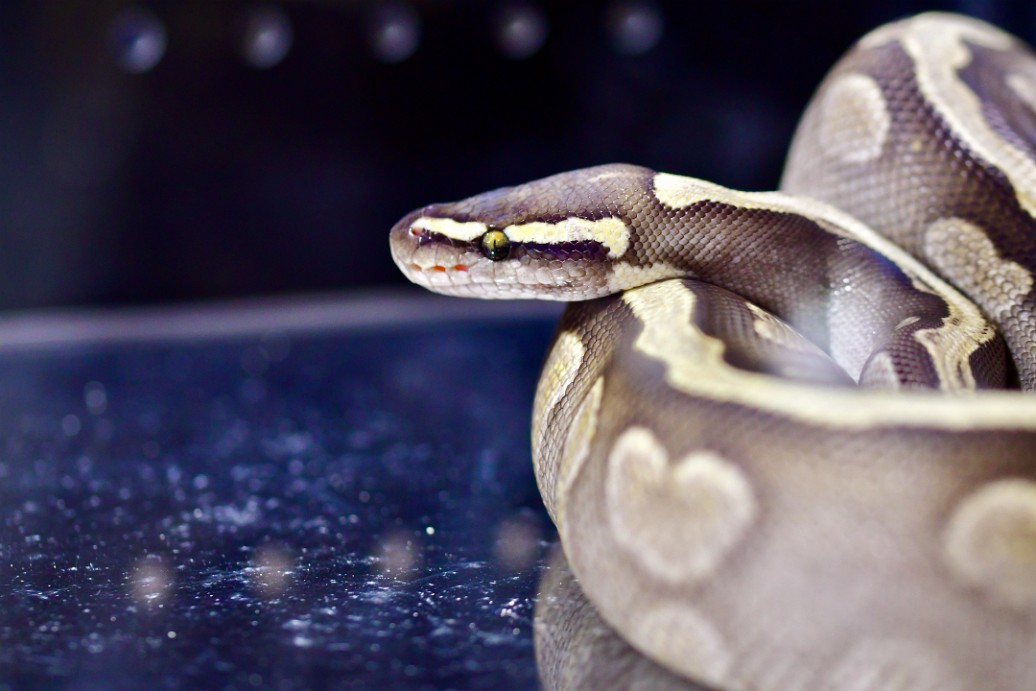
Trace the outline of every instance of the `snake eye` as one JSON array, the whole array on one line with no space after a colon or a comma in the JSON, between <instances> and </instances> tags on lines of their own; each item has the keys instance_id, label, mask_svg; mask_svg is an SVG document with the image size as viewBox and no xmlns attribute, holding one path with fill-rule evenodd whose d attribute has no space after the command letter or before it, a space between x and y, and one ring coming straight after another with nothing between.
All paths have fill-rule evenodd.
<instances>
[{"instance_id":1,"label":"snake eye","mask_svg":"<svg viewBox=\"0 0 1036 691\"><path fill-rule=\"evenodd\" d=\"M498 261L506 258L510 251L510 241L506 234L500 230L495 229L491 229L484 233L481 239L481 245L482 253L489 259L493 261Z\"/></svg>"}]
</instances>

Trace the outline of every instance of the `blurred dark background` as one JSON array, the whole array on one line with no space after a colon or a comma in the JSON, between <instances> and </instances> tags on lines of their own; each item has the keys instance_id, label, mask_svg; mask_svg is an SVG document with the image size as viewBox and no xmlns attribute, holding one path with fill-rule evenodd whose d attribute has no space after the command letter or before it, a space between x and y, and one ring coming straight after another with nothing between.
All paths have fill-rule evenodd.
<instances>
[{"instance_id":1,"label":"blurred dark background","mask_svg":"<svg viewBox=\"0 0 1036 691\"><path fill-rule=\"evenodd\" d=\"M400 285L385 240L389 226L411 208L586 165L624 160L754 190L774 187L798 115L823 74L857 37L885 21L931 8L960 11L995 22L1031 42L1036 38L1036 4L1029 1L900 2L617 0L611 2L446 0L236 2L231 0L149 2L5 0L0 9L0 308L161 302Z\"/></svg>"}]
</instances>

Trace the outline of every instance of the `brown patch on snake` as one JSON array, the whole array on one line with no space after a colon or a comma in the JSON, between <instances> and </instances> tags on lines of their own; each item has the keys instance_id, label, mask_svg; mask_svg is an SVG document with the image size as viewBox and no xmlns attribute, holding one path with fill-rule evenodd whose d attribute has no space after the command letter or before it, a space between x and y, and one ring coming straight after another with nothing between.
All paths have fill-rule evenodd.
<instances>
[{"instance_id":1,"label":"brown patch on snake","mask_svg":"<svg viewBox=\"0 0 1036 691\"><path fill-rule=\"evenodd\" d=\"M1004 80L1006 85L1019 101L1028 111L1027 115L1030 117L1036 113L1036 80L1032 74L1019 72L1009 72Z\"/></svg>"},{"instance_id":2,"label":"brown patch on snake","mask_svg":"<svg viewBox=\"0 0 1036 691\"><path fill-rule=\"evenodd\" d=\"M972 60L957 72L960 80L979 98L982 116L996 137L1002 140L1002 146L1006 149L1022 152L1030 158L1036 157L1036 82L1036 69L1031 60L1021 59L1018 50L1007 51L995 50L976 44L966 44Z\"/></svg>"}]
</instances>

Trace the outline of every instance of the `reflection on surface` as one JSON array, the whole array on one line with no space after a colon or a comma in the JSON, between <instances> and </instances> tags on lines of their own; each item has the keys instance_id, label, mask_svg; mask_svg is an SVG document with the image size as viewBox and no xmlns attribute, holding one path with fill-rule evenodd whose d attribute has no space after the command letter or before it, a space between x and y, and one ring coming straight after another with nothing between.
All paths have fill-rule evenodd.
<instances>
[{"instance_id":1,"label":"reflection on surface","mask_svg":"<svg viewBox=\"0 0 1036 691\"><path fill-rule=\"evenodd\" d=\"M381 537L374 555L374 566L384 576L406 579L413 574L413 570L419 565L421 554L421 548L417 537L403 531L393 531Z\"/></svg>"},{"instance_id":2,"label":"reflection on surface","mask_svg":"<svg viewBox=\"0 0 1036 691\"><path fill-rule=\"evenodd\" d=\"M542 684L548 690L563 689L570 690L627 689L639 691L663 690L682 691L711 691L708 687L695 684L671 673L634 650L603 621L581 590L558 543L550 551L540 584L534 616L534 634L536 658Z\"/></svg>"},{"instance_id":3,"label":"reflection on surface","mask_svg":"<svg viewBox=\"0 0 1036 691\"><path fill-rule=\"evenodd\" d=\"M262 597L270 598L282 595L291 582L291 578L294 572L294 559L289 548L282 544L263 545L256 549L255 554L247 571L256 592Z\"/></svg>"},{"instance_id":4,"label":"reflection on surface","mask_svg":"<svg viewBox=\"0 0 1036 691\"><path fill-rule=\"evenodd\" d=\"M541 554L542 528L539 516L530 512L512 514L502 520L497 528L494 555L501 567L510 571L520 571L530 568Z\"/></svg>"},{"instance_id":5,"label":"reflection on surface","mask_svg":"<svg viewBox=\"0 0 1036 691\"><path fill-rule=\"evenodd\" d=\"M129 589L131 597L140 605L146 606L159 605L166 599L173 584L173 578L168 568L159 557L148 556L139 560L131 570L129 580Z\"/></svg>"},{"instance_id":6,"label":"reflection on surface","mask_svg":"<svg viewBox=\"0 0 1036 691\"><path fill-rule=\"evenodd\" d=\"M547 527L529 463L528 430L533 388L553 320L508 319L508 323L461 322L304 333L168 342L112 343L0 352L0 690L31 687L124 688L444 688L535 689L537 685L532 646L532 605ZM510 364L470 385L460 386L487 348Z\"/></svg>"}]
</instances>

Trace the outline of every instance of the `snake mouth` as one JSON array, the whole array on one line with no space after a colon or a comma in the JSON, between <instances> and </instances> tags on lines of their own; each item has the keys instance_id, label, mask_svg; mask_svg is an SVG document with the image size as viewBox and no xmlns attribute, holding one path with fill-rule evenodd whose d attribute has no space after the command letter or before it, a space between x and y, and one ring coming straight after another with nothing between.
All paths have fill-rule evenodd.
<instances>
[{"instance_id":1,"label":"snake mouth","mask_svg":"<svg viewBox=\"0 0 1036 691\"><path fill-rule=\"evenodd\" d=\"M415 272L420 272L424 271L445 273L450 272L468 272L469 267L465 264L457 264L450 266L446 266L435 264L428 266L423 266L417 263L410 263L409 268Z\"/></svg>"},{"instance_id":2,"label":"snake mouth","mask_svg":"<svg viewBox=\"0 0 1036 691\"><path fill-rule=\"evenodd\" d=\"M411 218L406 218L394 227L390 237L390 248L393 259L403 274L413 282L434 292L456 295L472 295L476 284L492 283L492 275L483 276L486 272L485 268L479 269L476 265L483 257L464 243L458 242L429 231L413 227Z\"/></svg>"}]
</instances>

